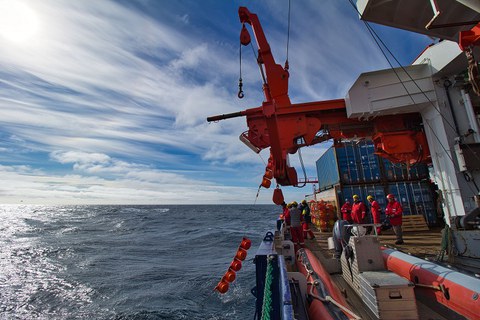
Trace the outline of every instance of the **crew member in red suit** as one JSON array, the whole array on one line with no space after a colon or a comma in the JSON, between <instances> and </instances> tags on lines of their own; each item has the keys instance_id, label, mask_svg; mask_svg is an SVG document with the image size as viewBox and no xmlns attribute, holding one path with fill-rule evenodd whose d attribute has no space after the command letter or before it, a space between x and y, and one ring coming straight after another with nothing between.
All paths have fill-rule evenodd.
<instances>
[{"instance_id":1,"label":"crew member in red suit","mask_svg":"<svg viewBox=\"0 0 480 320\"><path fill-rule=\"evenodd\" d=\"M387 217L389 217L390 223L392 226L396 236L396 240L395 244L403 244L402 221L403 209L400 203L395 200L395 196L392 194L387 194L387 200L388 202L385 211Z\"/></svg>"},{"instance_id":2,"label":"crew member in red suit","mask_svg":"<svg viewBox=\"0 0 480 320\"><path fill-rule=\"evenodd\" d=\"M380 206L373 196L369 195L368 197L367 195L367 200L368 200L371 206L371 212L374 224L381 224L381 210ZM378 235L380 235L381 231L381 227L379 225L377 228L376 226L377 234Z\"/></svg>"},{"instance_id":3,"label":"crew member in red suit","mask_svg":"<svg viewBox=\"0 0 480 320\"><path fill-rule=\"evenodd\" d=\"M348 221L350 223L352 222L351 215L352 206L348 198L347 198L341 208L342 218L342 220Z\"/></svg>"},{"instance_id":4,"label":"crew member in red suit","mask_svg":"<svg viewBox=\"0 0 480 320\"><path fill-rule=\"evenodd\" d=\"M354 202L352 206L351 216L354 224L363 224L365 223L366 213L366 208L365 204L361 201L358 195L353 195L353 198Z\"/></svg>"},{"instance_id":5,"label":"crew member in red suit","mask_svg":"<svg viewBox=\"0 0 480 320\"><path fill-rule=\"evenodd\" d=\"M298 208L298 203L295 201L287 205L288 209L289 209L285 216L285 221L288 227L289 225L293 244L295 245L295 251L299 249L299 247L304 247L304 241L303 232L302 228L303 216L301 212Z\"/></svg>"}]
</instances>

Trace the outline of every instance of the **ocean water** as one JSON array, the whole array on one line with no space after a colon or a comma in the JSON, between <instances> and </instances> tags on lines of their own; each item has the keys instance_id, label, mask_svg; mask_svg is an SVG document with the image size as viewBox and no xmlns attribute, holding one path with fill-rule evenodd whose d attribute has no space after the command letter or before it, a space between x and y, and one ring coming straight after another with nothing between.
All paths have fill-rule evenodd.
<instances>
[{"instance_id":1,"label":"ocean water","mask_svg":"<svg viewBox=\"0 0 480 320\"><path fill-rule=\"evenodd\" d=\"M250 291L255 285L255 267L252 260L256 249L266 232L274 229L279 207L265 205L199 206L55 206L1 205L0 210L0 319L253 319L255 299ZM252 246L244 263L229 291L222 295L213 290L227 269L244 235L252 240Z\"/></svg>"}]
</instances>

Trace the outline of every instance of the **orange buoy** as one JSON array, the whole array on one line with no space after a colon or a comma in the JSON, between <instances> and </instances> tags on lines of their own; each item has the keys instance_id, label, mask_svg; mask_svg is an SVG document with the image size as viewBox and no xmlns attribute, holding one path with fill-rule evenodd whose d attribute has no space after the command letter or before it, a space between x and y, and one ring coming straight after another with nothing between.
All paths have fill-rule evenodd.
<instances>
[{"instance_id":1,"label":"orange buoy","mask_svg":"<svg viewBox=\"0 0 480 320\"><path fill-rule=\"evenodd\" d=\"M245 259L247 255L247 251L241 248L240 247L237 251L235 258L241 261L245 260Z\"/></svg>"},{"instance_id":2,"label":"orange buoy","mask_svg":"<svg viewBox=\"0 0 480 320\"><path fill-rule=\"evenodd\" d=\"M224 279L225 280L230 283L234 281L236 277L236 273L232 270L229 269L225 274L222 280Z\"/></svg>"},{"instance_id":3,"label":"orange buoy","mask_svg":"<svg viewBox=\"0 0 480 320\"><path fill-rule=\"evenodd\" d=\"M241 261L235 258L234 259L231 263L230 268L233 270L238 272L242 267L242 265Z\"/></svg>"},{"instance_id":4,"label":"orange buoy","mask_svg":"<svg viewBox=\"0 0 480 320\"><path fill-rule=\"evenodd\" d=\"M265 177L270 180L273 179L273 171L267 168L265 172L264 177Z\"/></svg>"},{"instance_id":5,"label":"orange buoy","mask_svg":"<svg viewBox=\"0 0 480 320\"><path fill-rule=\"evenodd\" d=\"M235 281L236 277L236 271L239 271L242 267L242 262L247 256L247 251L251 246L251 240L245 237L244 236L237 250L236 254L231 263L227 271L224 275L221 280L214 289L218 291L223 294L228 291L229 287L229 283Z\"/></svg>"},{"instance_id":6,"label":"orange buoy","mask_svg":"<svg viewBox=\"0 0 480 320\"><path fill-rule=\"evenodd\" d=\"M284 202L284 198L282 190L277 186L278 187L274 190L272 200L276 205L280 205Z\"/></svg>"},{"instance_id":7,"label":"orange buoy","mask_svg":"<svg viewBox=\"0 0 480 320\"><path fill-rule=\"evenodd\" d=\"M262 180L261 186L267 189L270 188L271 184L271 180L270 180L264 176Z\"/></svg>"},{"instance_id":8,"label":"orange buoy","mask_svg":"<svg viewBox=\"0 0 480 320\"><path fill-rule=\"evenodd\" d=\"M248 250L251 246L251 240L247 238L244 237L240 245L240 247L246 250Z\"/></svg>"},{"instance_id":9,"label":"orange buoy","mask_svg":"<svg viewBox=\"0 0 480 320\"><path fill-rule=\"evenodd\" d=\"M228 282L222 280L222 281L219 282L215 288L215 290L216 290L222 294L226 293L228 291L229 287L229 286Z\"/></svg>"}]
</instances>

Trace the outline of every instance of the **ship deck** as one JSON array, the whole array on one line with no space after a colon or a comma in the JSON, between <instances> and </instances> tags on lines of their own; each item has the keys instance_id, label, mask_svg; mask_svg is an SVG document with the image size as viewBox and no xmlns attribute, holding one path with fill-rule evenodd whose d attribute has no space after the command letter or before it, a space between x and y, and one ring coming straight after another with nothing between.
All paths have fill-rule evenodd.
<instances>
[{"instance_id":1,"label":"ship deck","mask_svg":"<svg viewBox=\"0 0 480 320\"><path fill-rule=\"evenodd\" d=\"M362 319L378 319L365 306L361 300L343 279L339 266L340 262L333 258L333 250L328 250L328 237L332 236L332 232L322 232L314 227L312 229L316 238L312 240L305 240L306 245L317 257L330 273L334 282L344 294L352 308ZM384 231L379 237L381 244L426 259L435 260L441 251L441 228L432 228L428 231L405 232L403 236L405 244L399 245L395 245L395 236L392 230ZM462 317L457 317L453 315L445 310L434 310L427 306L428 302L426 301L417 300L417 306L419 314L419 319L434 319L438 320L457 319L465 319Z\"/></svg>"},{"instance_id":2,"label":"ship deck","mask_svg":"<svg viewBox=\"0 0 480 320\"><path fill-rule=\"evenodd\" d=\"M441 251L441 232L442 228L436 227L438 228L431 228L427 231L412 231L403 233L404 244L400 245L395 245L395 236L392 230L382 231L382 234L378 236L381 244L388 247L395 248L403 252L411 254L420 258L425 258L435 260ZM327 239L332 236L332 232L322 232L312 226L312 230L316 237L315 241L311 240L307 240L306 242L312 251L316 251L320 250L328 256L333 256L333 250L328 250L328 243Z\"/></svg>"}]
</instances>

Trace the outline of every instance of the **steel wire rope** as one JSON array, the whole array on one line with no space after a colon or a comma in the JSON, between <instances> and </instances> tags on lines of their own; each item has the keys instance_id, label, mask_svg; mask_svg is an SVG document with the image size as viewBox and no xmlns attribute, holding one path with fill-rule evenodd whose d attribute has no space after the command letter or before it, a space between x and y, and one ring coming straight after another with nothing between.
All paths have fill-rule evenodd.
<instances>
[{"instance_id":1,"label":"steel wire rope","mask_svg":"<svg viewBox=\"0 0 480 320\"><path fill-rule=\"evenodd\" d=\"M251 41L250 45L254 56L256 61L257 61L257 64L259 67L263 82L264 86L265 85L267 84L263 68L262 68L261 64L258 60L258 57L255 51L255 49L252 42Z\"/></svg>"},{"instance_id":2,"label":"steel wire rope","mask_svg":"<svg viewBox=\"0 0 480 320\"><path fill-rule=\"evenodd\" d=\"M301 164L302 171L304 175L304 181L303 185L300 186L298 185L294 187L301 188L302 188L306 186L307 182L307 176L305 166L303 161L303 157L301 152L301 148L298 148L298 152L300 164Z\"/></svg>"},{"instance_id":3,"label":"steel wire rope","mask_svg":"<svg viewBox=\"0 0 480 320\"><path fill-rule=\"evenodd\" d=\"M364 23L371 34L376 43L379 48L389 64L391 68L394 72L408 95L414 104L416 104L412 96L406 87L404 83L400 78L397 72L380 46L376 40L376 37L383 46L409 78L432 106L436 110L440 116L456 134L460 139L464 138L460 134L455 120L453 126L450 122L442 113L438 107L430 100L424 91L420 88L418 84L401 64L395 56L389 49L386 45L371 26L365 20ZM427 124L432 131L432 133L438 141L445 152L454 165L453 159L449 155L436 134L433 130L427 120ZM476 155L468 144L465 144L470 151L472 151L472 155L480 161L480 157ZM452 110L452 117L455 119L455 115Z\"/></svg>"},{"instance_id":4,"label":"steel wire rope","mask_svg":"<svg viewBox=\"0 0 480 320\"><path fill-rule=\"evenodd\" d=\"M255 206L258 199L259 195L262 185L260 184L258 188L254 202L253 206L254 205ZM258 154L260 158L264 164L266 167L267 165L267 164L265 160L263 158L259 152Z\"/></svg>"},{"instance_id":5,"label":"steel wire rope","mask_svg":"<svg viewBox=\"0 0 480 320\"><path fill-rule=\"evenodd\" d=\"M237 95L239 99L242 99L244 96L243 89L242 91L243 86L242 73L242 44L240 40L239 53L239 90Z\"/></svg>"},{"instance_id":6,"label":"steel wire rope","mask_svg":"<svg viewBox=\"0 0 480 320\"><path fill-rule=\"evenodd\" d=\"M290 29L290 25L291 18L290 20L291 14L291 0L289 0L288 3L288 17L287 36L286 53L285 70L288 70L289 68L289 64L288 60L289 56L289 47Z\"/></svg>"},{"instance_id":7,"label":"steel wire rope","mask_svg":"<svg viewBox=\"0 0 480 320\"><path fill-rule=\"evenodd\" d=\"M258 67L259 67L263 82L264 85L266 85L266 80L265 76L261 63L258 62L258 57L255 51L255 49L252 42L250 42L250 46L252 50L252 52L257 62ZM261 188L261 183L258 188L254 202L254 205L256 205ZM259 152L258 154L265 166L267 166L267 164Z\"/></svg>"},{"instance_id":8,"label":"steel wire rope","mask_svg":"<svg viewBox=\"0 0 480 320\"><path fill-rule=\"evenodd\" d=\"M242 89L243 85L242 80L242 44L240 40L239 55L239 87L238 98L243 98L244 96ZM257 191L254 201L253 205L255 206L258 199L261 188L261 184L260 184ZM265 82L265 78L263 74L263 71L259 63L257 62L260 68L262 77L264 82ZM252 50L253 53L257 61L258 61L257 57L254 50L252 43L250 43ZM262 157L260 153L258 153L261 159L266 166L266 164L265 160Z\"/></svg>"},{"instance_id":9,"label":"steel wire rope","mask_svg":"<svg viewBox=\"0 0 480 320\"><path fill-rule=\"evenodd\" d=\"M363 21L367 29L378 47L384 56L387 62L396 75L408 95L414 104L415 102L413 98L390 61L385 52L380 44L381 43L391 56L424 96L427 100L438 113L442 119L446 122L451 129L455 131L455 128L428 97L425 92L421 89L417 83L410 75L407 71L401 64L392 52L388 48L385 44L380 37L370 25L367 21ZM455 163L452 157L448 152L444 146L428 121L424 121L430 129L433 135L439 143L445 154L455 167ZM479 190L475 191L470 184L466 183L471 192L476 196ZM352 0L348 0L357 13L361 16L361 15L356 6ZM472 153L480 162L480 157L473 152ZM468 148L472 151L470 147L466 144Z\"/></svg>"},{"instance_id":10,"label":"steel wire rope","mask_svg":"<svg viewBox=\"0 0 480 320\"><path fill-rule=\"evenodd\" d=\"M400 82L404 88L408 96L409 96L413 103L415 103L410 93L405 86L404 82L400 78L398 74L394 68L390 60L385 53L382 47L386 50L408 77L414 84L417 88L424 96L431 105L437 110L444 121L449 125L451 129L455 131L455 127L450 123L448 119L445 118L441 112L435 105L428 97L425 92L421 89L417 83L410 75L404 67L395 56L381 38L375 31L367 21L362 21L367 29L378 47L381 51L385 58L387 62L396 75ZM355 10L358 15L362 16L353 2L353 0L348 0Z\"/></svg>"},{"instance_id":11,"label":"steel wire rope","mask_svg":"<svg viewBox=\"0 0 480 320\"><path fill-rule=\"evenodd\" d=\"M362 141L360 141L356 144L360 146L358 148L359 150L360 160L359 162L361 170L360 172L363 176L363 182L366 182L366 173L364 159L362 152L362 143L365 147L365 143ZM367 165L369 165L368 160L368 153L366 153L365 158L366 156Z\"/></svg>"},{"instance_id":12,"label":"steel wire rope","mask_svg":"<svg viewBox=\"0 0 480 320\"><path fill-rule=\"evenodd\" d=\"M240 41L239 56L239 87L238 98L243 98L244 96L242 89L243 84L242 81L242 44ZM254 201L253 205L255 206L258 199L261 188L261 184L260 184L257 191ZM260 153L258 153L261 159L266 166L265 160L262 157ZM253 45L251 45L254 56L256 57L253 47ZM263 77L263 72L262 75Z\"/></svg>"}]
</instances>

